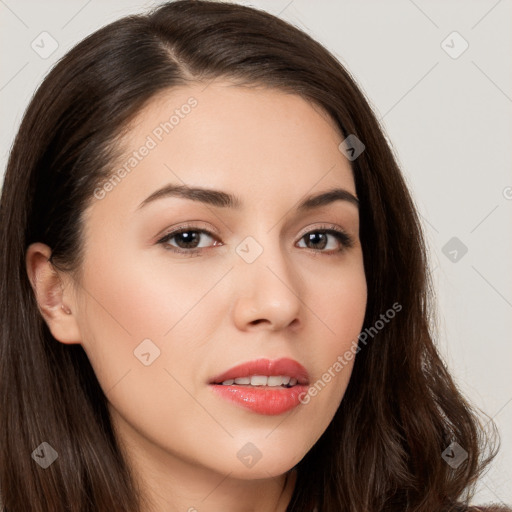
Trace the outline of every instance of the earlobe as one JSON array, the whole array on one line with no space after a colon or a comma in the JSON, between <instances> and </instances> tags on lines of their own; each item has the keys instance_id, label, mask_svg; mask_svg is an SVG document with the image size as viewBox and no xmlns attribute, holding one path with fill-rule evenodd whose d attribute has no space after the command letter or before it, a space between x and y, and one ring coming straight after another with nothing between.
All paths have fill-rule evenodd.
<instances>
[{"instance_id":1,"label":"earlobe","mask_svg":"<svg viewBox=\"0 0 512 512\"><path fill-rule=\"evenodd\" d=\"M71 344L80 343L81 339L80 331L73 311L74 307L71 294L67 293L63 284L63 278L50 261L51 250L47 245L40 243L34 243L28 247L26 255L26 270L40 311L54 338L62 343Z\"/></svg>"}]
</instances>

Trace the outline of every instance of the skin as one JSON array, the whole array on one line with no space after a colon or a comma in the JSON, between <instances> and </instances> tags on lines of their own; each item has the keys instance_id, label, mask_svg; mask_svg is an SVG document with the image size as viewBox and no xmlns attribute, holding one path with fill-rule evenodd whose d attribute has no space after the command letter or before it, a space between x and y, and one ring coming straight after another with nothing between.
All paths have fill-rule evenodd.
<instances>
[{"instance_id":1,"label":"skin","mask_svg":"<svg viewBox=\"0 0 512 512\"><path fill-rule=\"evenodd\" d=\"M252 359L290 357L306 367L311 385L349 348L362 328L367 294L359 232L358 206L339 200L304 214L294 208L306 196L337 187L356 195L350 163L338 149L343 137L327 114L298 96L262 87L244 87L221 81L175 88L157 96L141 111L120 144L127 150L117 165L122 166L161 122L193 96L198 103L137 165L135 169L101 199L94 198L84 216L85 251L79 278L54 270L48 262L50 247L34 243L27 252L27 269L43 315L57 341L82 344L107 397L117 435L142 489L150 500L147 511L285 511L293 489L295 473L291 471L327 428L344 395L353 366L352 360L309 402L279 416L262 416L217 397L207 385L211 378L238 364ZM172 183L208 187L238 195L244 206L238 211L175 197L163 197L138 209L141 202L162 186ZM200 234L199 253L191 257L173 252L157 241L186 222L191 230L206 229L214 235ZM319 231L326 224L343 230L353 239L353 247L346 247L333 236L308 244L304 234ZM161 355L146 367L133 354L144 338L157 345ZM250 264L234 250L249 235L264 251ZM250 468L241 462L236 453L249 441L258 448L262 458ZM188 251L182 239L173 238L166 245Z\"/></svg>"}]
</instances>

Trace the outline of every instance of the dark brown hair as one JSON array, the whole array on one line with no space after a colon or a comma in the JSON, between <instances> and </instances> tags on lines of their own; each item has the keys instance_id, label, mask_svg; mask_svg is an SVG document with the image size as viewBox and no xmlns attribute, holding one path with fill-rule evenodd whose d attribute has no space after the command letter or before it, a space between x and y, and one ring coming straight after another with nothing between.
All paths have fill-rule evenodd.
<instances>
[{"instance_id":1,"label":"dark brown hair","mask_svg":"<svg viewBox=\"0 0 512 512\"><path fill-rule=\"evenodd\" d=\"M265 12L234 4L198 1L179 1L163 5L148 15L128 16L97 31L72 49L47 76L28 107L10 155L1 198L0 314L2 318L0 348L0 459L0 487L7 512L109 511L142 511L142 501L113 432L104 395L81 345L66 345L55 341L40 314L24 265L28 244L41 241L52 248L52 264L73 272L80 268L84 209L90 204L95 186L110 175L120 150L119 137L137 113L158 93L178 85L223 78L240 85L262 85L298 95L328 112L345 137L354 133L367 147L352 165L360 207L360 232L369 297L363 328L370 328L396 302L403 310L358 353L349 386L334 419L317 443L297 465L298 477L289 512L311 512L315 504L319 512L436 511L463 510L473 484L487 461L482 452L484 437L476 414L461 396L433 344L431 289L422 231L412 199L374 113L346 69L328 51L303 32ZM29 455L43 440L58 448L59 461L43 471ZM454 441L468 452L467 460L454 470L440 455Z\"/></svg>"}]
</instances>

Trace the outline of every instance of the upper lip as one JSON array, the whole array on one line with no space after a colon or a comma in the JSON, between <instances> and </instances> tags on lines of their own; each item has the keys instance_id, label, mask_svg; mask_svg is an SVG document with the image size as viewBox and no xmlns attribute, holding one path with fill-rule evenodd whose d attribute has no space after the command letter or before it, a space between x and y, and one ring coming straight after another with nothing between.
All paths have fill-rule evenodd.
<instances>
[{"instance_id":1,"label":"upper lip","mask_svg":"<svg viewBox=\"0 0 512 512\"><path fill-rule=\"evenodd\" d=\"M294 360L289 358L282 358L275 360L271 360L263 358L239 364L216 376L209 382L213 384L219 384L227 380L258 375L259 376L288 376L297 379L298 384L303 385L308 385L309 381L308 371L301 364Z\"/></svg>"}]
</instances>

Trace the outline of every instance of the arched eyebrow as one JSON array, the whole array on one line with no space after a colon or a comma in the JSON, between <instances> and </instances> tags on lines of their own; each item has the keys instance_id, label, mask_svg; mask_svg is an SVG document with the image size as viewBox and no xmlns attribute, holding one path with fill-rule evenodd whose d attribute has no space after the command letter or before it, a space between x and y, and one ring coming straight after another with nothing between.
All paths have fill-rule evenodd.
<instances>
[{"instance_id":1,"label":"arched eyebrow","mask_svg":"<svg viewBox=\"0 0 512 512\"><path fill-rule=\"evenodd\" d=\"M235 209L239 210L243 208L243 203L241 199L235 195L223 191L200 187L193 187L185 185L168 184L152 193L140 203L137 209L141 209L148 204L163 198L175 197L182 198L207 204L214 207ZM297 211L301 213L325 206L337 201L345 201L359 207L359 200L350 192L341 188L333 188L317 194L308 196L300 201L296 208Z\"/></svg>"}]
</instances>

